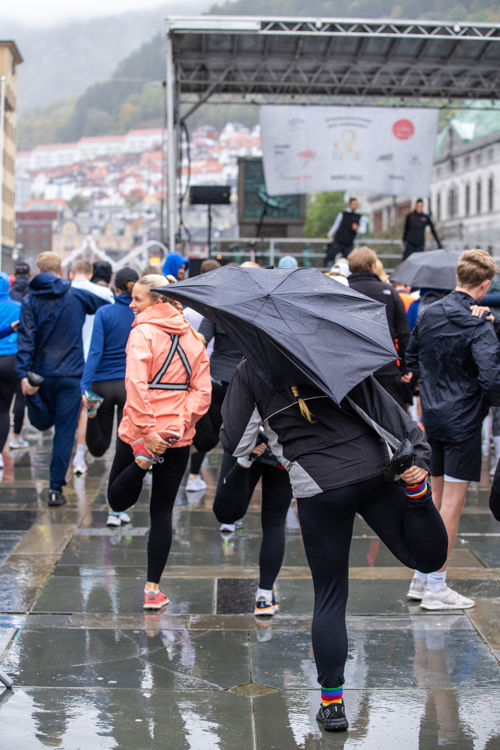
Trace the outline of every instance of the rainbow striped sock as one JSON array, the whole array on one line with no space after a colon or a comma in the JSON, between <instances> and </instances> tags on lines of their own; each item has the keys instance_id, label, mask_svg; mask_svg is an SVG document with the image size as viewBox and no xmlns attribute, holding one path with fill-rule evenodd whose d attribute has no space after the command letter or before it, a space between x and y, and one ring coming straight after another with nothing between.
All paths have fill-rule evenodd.
<instances>
[{"instance_id":1,"label":"rainbow striped sock","mask_svg":"<svg viewBox=\"0 0 500 750\"><path fill-rule=\"evenodd\" d=\"M410 499L419 499L425 496L428 490L427 481L425 480L422 482L417 484L411 485L404 485L404 490L407 495Z\"/></svg>"},{"instance_id":2,"label":"rainbow striped sock","mask_svg":"<svg viewBox=\"0 0 500 750\"><path fill-rule=\"evenodd\" d=\"M329 688L321 687L321 700L323 706L327 706L333 703L338 703L342 702L343 696L343 685L333 688Z\"/></svg>"}]
</instances>

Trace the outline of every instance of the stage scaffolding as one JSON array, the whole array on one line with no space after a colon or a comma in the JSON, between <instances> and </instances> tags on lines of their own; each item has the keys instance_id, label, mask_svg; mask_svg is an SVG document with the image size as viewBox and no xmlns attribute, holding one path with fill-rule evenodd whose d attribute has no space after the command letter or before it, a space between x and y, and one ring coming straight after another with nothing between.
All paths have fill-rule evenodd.
<instances>
[{"instance_id":1,"label":"stage scaffolding","mask_svg":"<svg viewBox=\"0 0 500 750\"><path fill-rule=\"evenodd\" d=\"M182 107L184 120L204 102L314 104L383 104L426 106L468 100L496 100L500 89L500 25L478 23L308 18L258 18L247 16L198 16L166 18L166 97L168 140L167 169L167 203L169 248L174 250L177 224L177 173L179 128Z\"/></svg>"}]
</instances>

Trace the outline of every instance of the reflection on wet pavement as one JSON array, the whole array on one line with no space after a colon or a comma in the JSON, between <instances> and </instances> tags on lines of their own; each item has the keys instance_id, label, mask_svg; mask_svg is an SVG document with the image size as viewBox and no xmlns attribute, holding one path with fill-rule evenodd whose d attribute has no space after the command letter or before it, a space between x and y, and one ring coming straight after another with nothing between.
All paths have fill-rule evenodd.
<instances>
[{"instance_id":1,"label":"reflection on wet pavement","mask_svg":"<svg viewBox=\"0 0 500 750\"><path fill-rule=\"evenodd\" d=\"M313 593L293 504L287 518L287 555L276 587L281 611L272 620L252 617L260 535L259 496L253 502L242 529L227 537L220 534L211 510L220 454L215 450L203 472L209 488L205 493L187 493L181 488L174 512L174 542L162 585L172 602L164 612L148 614L142 608L148 524L147 486L132 513L132 523L117 529L106 529L105 487L111 456L92 462L88 475L68 482L66 507L52 510L46 506L49 445L42 437L22 457L4 454L5 468L0 487L0 664L16 683L13 691L0 690L1 746L27 749L59 747L63 750L145 750L156 747L184 750L315 750L334 749L497 750L500 746L500 642L498 624L500 613L500 528L487 509L488 479L471 489L449 575L461 592L476 599L477 607L466 612L424 613L405 597L411 573L400 565L361 518L356 518L352 548L348 628L350 636L345 698L351 729L342 735L322 733L315 719L319 701L310 636Z\"/></svg>"}]
</instances>

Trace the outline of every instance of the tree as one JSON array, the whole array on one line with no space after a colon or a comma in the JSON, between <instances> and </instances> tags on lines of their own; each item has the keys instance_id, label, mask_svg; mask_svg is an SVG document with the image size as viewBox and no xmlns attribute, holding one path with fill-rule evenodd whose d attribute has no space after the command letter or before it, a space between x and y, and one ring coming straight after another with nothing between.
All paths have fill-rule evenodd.
<instances>
[{"instance_id":1,"label":"tree","mask_svg":"<svg viewBox=\"0 0 500 750\"><path fill-rule=\"evenodd\" d=\"M345 208L345 194L342 190L337 192L329 192L314 194L310 196L304 228L304 236L314 238L326 238L328 232L332 225L337 214Z\"/></svg>"}]
</instances>

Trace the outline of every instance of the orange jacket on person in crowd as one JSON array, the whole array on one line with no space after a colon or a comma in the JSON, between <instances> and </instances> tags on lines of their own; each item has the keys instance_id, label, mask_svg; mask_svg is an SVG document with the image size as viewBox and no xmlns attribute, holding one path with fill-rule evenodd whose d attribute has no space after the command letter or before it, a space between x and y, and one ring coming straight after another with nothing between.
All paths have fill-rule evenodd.
<instances>
[{"instance_id":1,"label":"orange jacket on person in crowd","mask_svg":"<svg viewBox=\"0 0 500 750\"><path fill-rule=\"evenodd\" d=\"M149 441L155 433L170 428L179 431L182 436L174 447L190 445L195 432L195 424L209 408L211 397L211 387L209 361L203 342L198 338L180 313L170 303L166 302L148 308L136 316L128 341L125 382L127 397L119 430L119 437L129 444L141 438Z\"/></svg>"}]
</instances>

